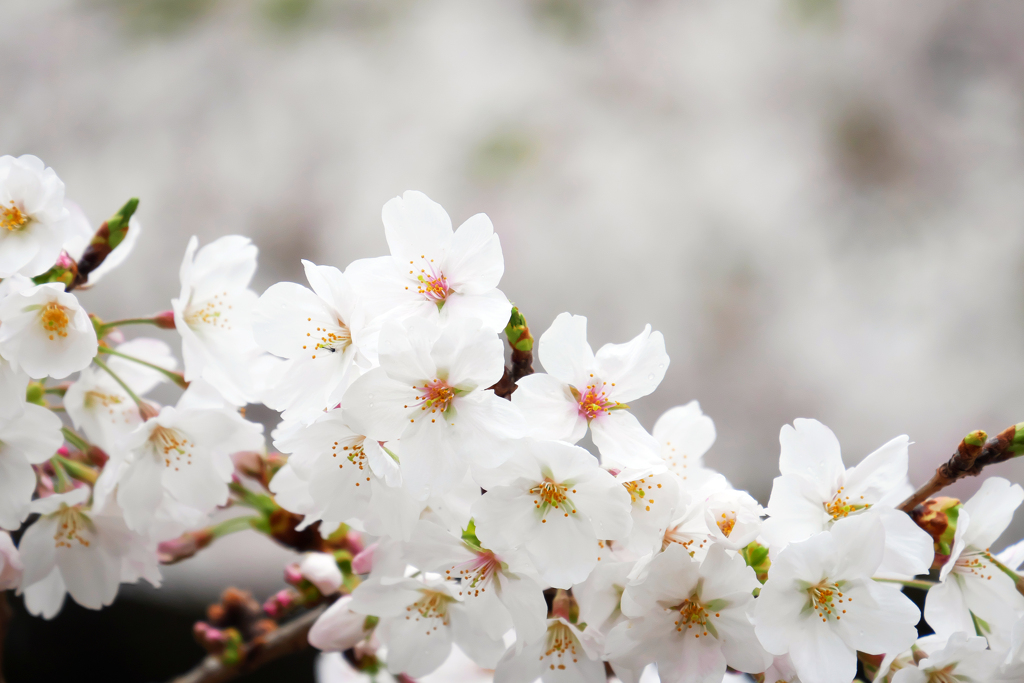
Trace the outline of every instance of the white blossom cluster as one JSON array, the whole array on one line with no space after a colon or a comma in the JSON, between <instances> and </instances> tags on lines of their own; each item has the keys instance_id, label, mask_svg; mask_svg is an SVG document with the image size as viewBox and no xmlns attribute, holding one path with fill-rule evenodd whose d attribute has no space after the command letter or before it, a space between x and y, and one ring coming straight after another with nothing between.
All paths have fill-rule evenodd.
<instances>
[{"instance_id":1,"label":"white blossom cluster","mask_svg":"<svg viewBox=\"0 0 1024 683\"><path fill-rule=\"evenodd\" d=\"M1018 591L1024 546L990 552L1024 498L1022 487L993 476L970 501L945 506L948 534L936 539L897 506L913 491L907 476L909 439L900 435L847 469L834 433L816 420L798 419L781 429L779 472L766 508L702 463L717 434L696 401L666 411L648 433L630 407L659 387L669 364L662 335L648 326L629 341L592 350L584 317L562 313L534 343L498 284L505 268L500 243L487 216L478 213L454 230L446 211L418 191L385 204L382 217L391 254L337 268L303 261L308 286L283 281L258 295L249 288L258 251L246 237L226 236L202 247L192 238L180 267L181 291L165 315L107 323L85 312L64 278L97 238L55 174L33 156L0 157L0 527L15 534L0 533L0 588L18 590L32 614L53 617L66 597L95 610L113 602L120 584L144 578L157 586L160 545L211 524L211 515L254 494L254 484L236 464L248 455L270 463L261 426L244 418L244 405L260 402L282 414L271 436L278 458L266 498L327 539L355 531L363 549L355 555L307 553L297 570L319 599L334 600L308 634L316 648L374 653L374 665L357 671L338 659L344 680L412 680L449 670L456 658L501 683L622 681L716 683L743 671L769 683L851 683L862 660L878 682L1024 681L1024 596ZM507 376L505 346L521 330L544 371L517 378L510 400L494 391ZM146 336L125 340L122 328L142 321L178 331L183 371L166 343ZM127 234L88 277L89 286L125 258L141 229L132 217ZM158 384L177 378L187 388L173 407L145 398ZM919 638L920 610L903 590L926 590L923 617L933 634ZM595 453L577 445L589 432Z\"/></svg>"}]
</instances>

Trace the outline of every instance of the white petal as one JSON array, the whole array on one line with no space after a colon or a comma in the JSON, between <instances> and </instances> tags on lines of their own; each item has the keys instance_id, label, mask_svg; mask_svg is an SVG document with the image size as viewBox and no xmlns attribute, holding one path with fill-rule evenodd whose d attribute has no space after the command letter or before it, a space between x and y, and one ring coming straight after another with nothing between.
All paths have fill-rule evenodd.
<instances>
[{"instance_id":1,"label":"white petal","mask_svg":"<svg viewBox=\"0 0 1024 683\"><path fill-rule=\"evenodd\" d=\"M464 294L482 294L497 287L504 270L503 258L499 238L494 233L490 219L484 214L476 214L463 223L455 232L443 265L443 271L452 289Z\"/></svg>"},{"instance_id":2,"label":"white petal","mask_svg":"<svg viewBox=\"0 0 1024 683\"><path fill-rule=\"evenodd\" d=\"M595 365L594 354L587 340L587 319L583 316L574 316L566 312L559 315L548 329L541 335L538 346L538 356L546 372L567 384L582 387L586 386L586 381Z\"/></svg>"},{"instance_id":3,"label":"white petal","mask_svg":"<svg viewBox=\"0 0 1024 683\"><path fill-rule=\"evenodd\" d=\"M596 354L596 364L602 379L615 386L609 393L614 400L624 403L643 397L653 392L662 381L669 365L669 358L665 350L664 336L659 332L651 332L651 328L649 324L637 337L624 344L607 344L601 347Z\"/></svg>"}]
</instances>

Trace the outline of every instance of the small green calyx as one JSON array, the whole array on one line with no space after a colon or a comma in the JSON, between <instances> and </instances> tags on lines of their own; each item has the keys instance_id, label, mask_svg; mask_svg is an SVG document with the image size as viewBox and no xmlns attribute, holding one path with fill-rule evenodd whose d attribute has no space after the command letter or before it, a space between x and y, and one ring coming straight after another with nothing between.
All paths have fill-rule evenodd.
<instances>
[{"instance_id":1,"label":"small green calyx","mask_svg":"<svg viewBox=\"0 0 1024 683\"><path fill-rule=\"evenodd\" d=\"M740 553L749 567L753 568L760 583L764 584L768 578L768 574L771 564L768 547L760 544L755 541L750 543L740 551Z\"/></svg>"},{"instance_id":2,"label":"small green calyx","mask_svg":"<svg viewBox=\"0 0 1024 683\"><path fill-rule=\"evenodd\" d=\"M45 393L45 385L41 382L32 381L28 383L26 390L26 401L43 407L47 407L47 405L44 397Z\"/></svg>"},{"instance_id":3,"label":"small green calyx","mask_svg":"<svg viewBox=\"0 0 1024 683\"><path fill-rule=\"evenodd\" d=\"M510 319L505 329L505 333L510 346L515 350L523 352L532 352L534 341L525 318L518 309L517 307L513 307L511 312Z\"/></svg>"}]
</instances>

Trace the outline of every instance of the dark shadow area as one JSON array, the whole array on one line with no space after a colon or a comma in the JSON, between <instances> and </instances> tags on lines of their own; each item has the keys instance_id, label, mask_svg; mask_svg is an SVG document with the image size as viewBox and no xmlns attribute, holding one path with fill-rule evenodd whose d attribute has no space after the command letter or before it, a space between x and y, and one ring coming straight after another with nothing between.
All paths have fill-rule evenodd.
<instances>
[{"instance_id":1,"label":"dark shadow area","mask_svg":"<svg viewBox=\"0 0 1024 683\"><path fill-rule=\"evenodd\" d=\"M26 612L21 599L8 594L14 615L4 650L3 674L7 683L63 683L71 676L77 680L111 683L158 683L171 680L192 668L206 654L192 638L192 624L204 615L201 607L189 603L179 609L121 598L103 611L86 610L69 599L57 617L49 621L33 617ZM316 652L312 649L287 657L237 680L247 683L273 682L305 683L314 681L313 664Z\"/></svg>"}]
</instances>

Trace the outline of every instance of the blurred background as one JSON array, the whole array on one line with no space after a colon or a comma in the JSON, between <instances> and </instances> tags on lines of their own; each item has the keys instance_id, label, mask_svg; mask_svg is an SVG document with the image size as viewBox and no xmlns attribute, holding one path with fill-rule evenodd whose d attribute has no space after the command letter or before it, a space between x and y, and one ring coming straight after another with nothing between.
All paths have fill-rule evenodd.
<instances>
[{"instance_id":1,"label":"blurred background","mask_svg":"<svg viewBox=\"0 0 1024 683\"><path fill-rule=\"evenodd\" d=\"M895 435L909 433L914 483L921 483L971 429L999 432L1024 416L1024 40L1024 5L1013 2L777 0L755 3L675 0L6 0L0 30L0 154L37 154L65 180L68 194L98 224L134 195L146 230L129 262L82 298L89 309L108 319L166 309L178 290L177 270L188 236L250 235L261 250L257 292L280 280L303 281L299 258L342 267L354 259L386 254L380 206L406 189L420 189L445 206L456 225L478 211L489 214L501 239L507 268L501 289L524 310L537 336L564 309L588 316L593 346L630 339L648 322L665 334L672 363L660 391L633 406L648 429L666 408L697 398L720 435L705 461L765 503L777 471L778 429L798 416L819 418L838 434L849 466ZM32 644L83 625L104 637L69 646L111 681L165 679L200 658L188 625L228 582L253 590L260 600L278 587L286 552L242 534L220 541L191 562L167 569L165 589L126 589L114 610L95 615L69 604L53 624L18 618L7 664L10 680L45 680L61 663L33 656ZM992 472L1024 482L1024 465L1009 462ZM289 665L288 680L307 680L309 658ZM978 482L966 481L953 494L967 496ZM1004 542L1024 536L1019 521Z\"/></svg>"}]
</instances>

